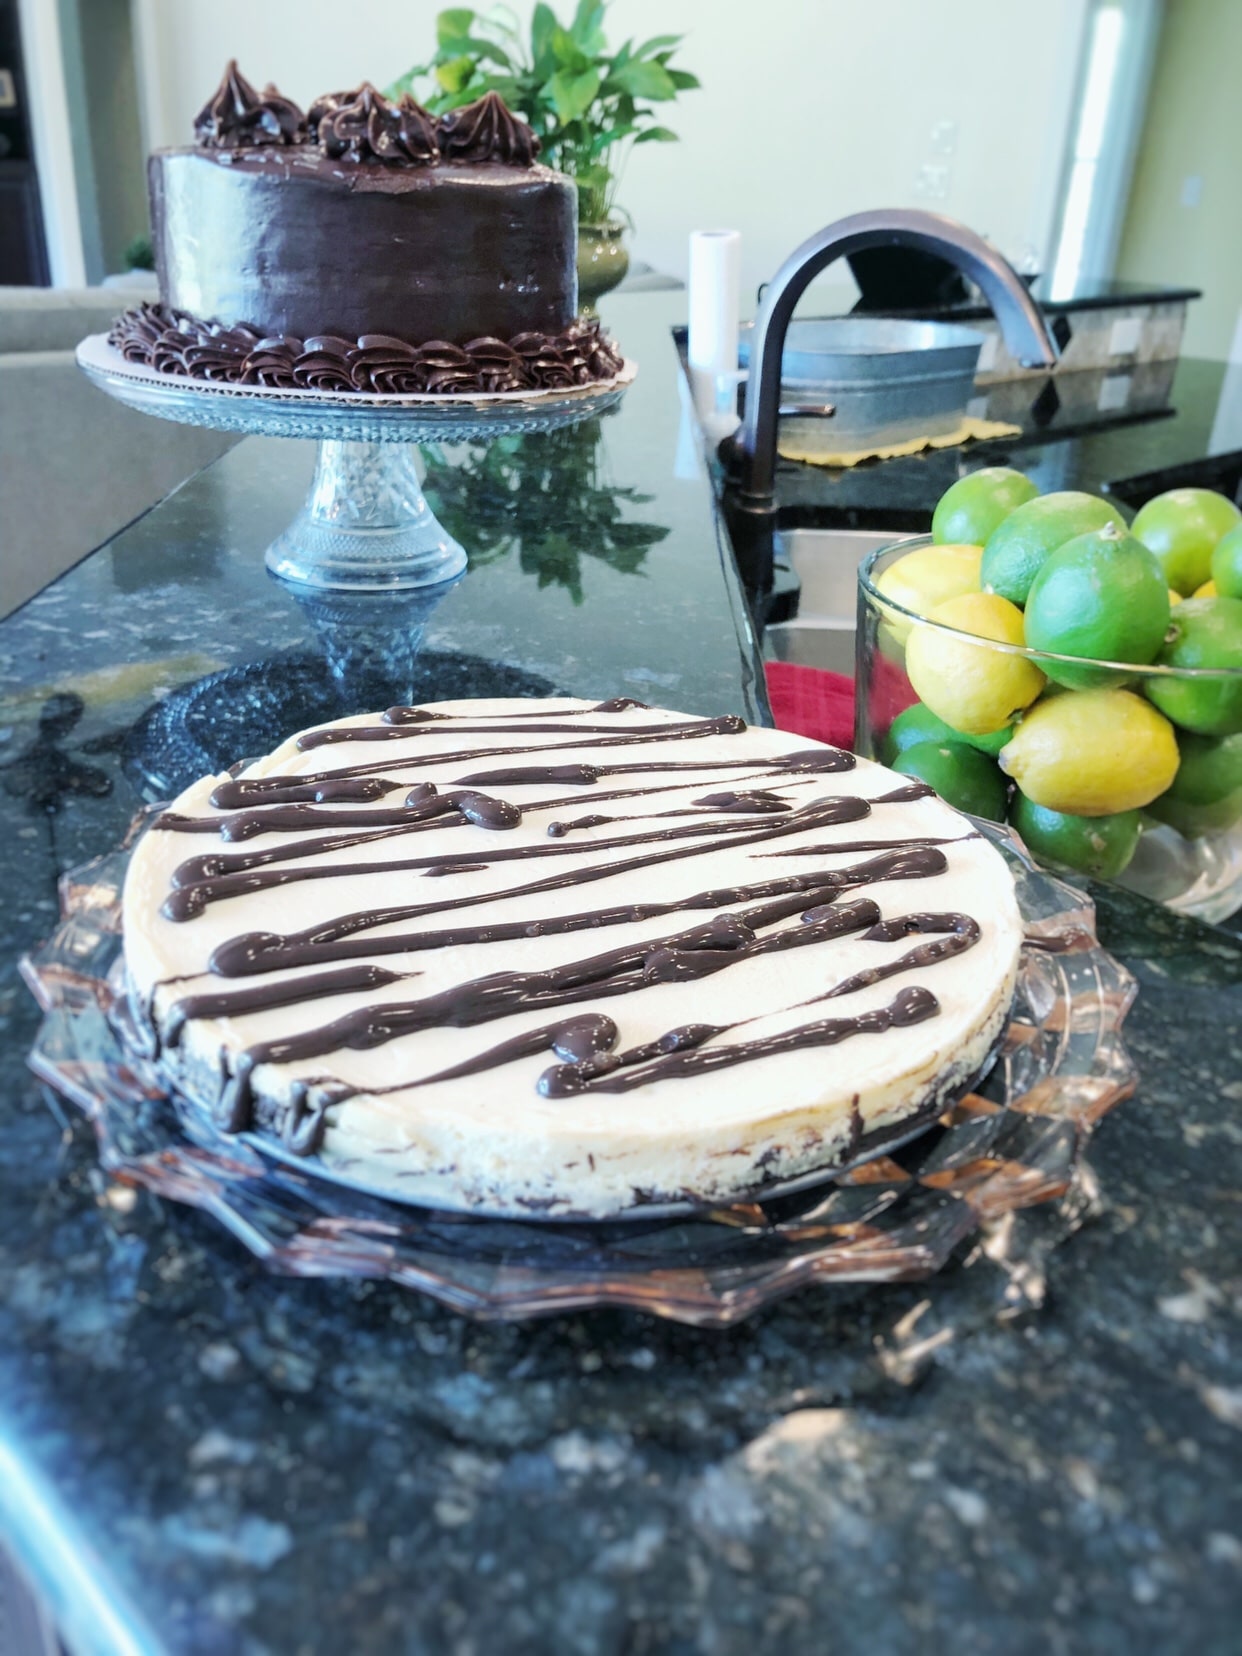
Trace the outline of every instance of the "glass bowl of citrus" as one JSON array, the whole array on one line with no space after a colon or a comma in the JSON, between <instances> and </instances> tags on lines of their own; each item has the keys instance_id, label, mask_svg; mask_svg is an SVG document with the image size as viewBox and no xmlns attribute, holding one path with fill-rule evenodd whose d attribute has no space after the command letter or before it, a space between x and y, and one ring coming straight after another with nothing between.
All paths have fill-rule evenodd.
<instances>
[{"instance_id":1,"label":"glass bowl of citrus","mask_svg":"<svg viewBox=\"0 0 1242 1656\"><path fill-rule=\"evenodd\" d=\"M931 536L906 539L871 553L859 567L855 744L859 752L927 783L953 805L981 817L1010 823L1037 861L1058 870L1115 880L1202 920L1220 921L1242 906L1242 513L1225 496L1202 489L1177 489L1148 502L1129 525L1114 502L1074 490L1040 496L1028 478L1008 468L989 467L958 480L937 505Z\"/></svg>"}]
</instances>

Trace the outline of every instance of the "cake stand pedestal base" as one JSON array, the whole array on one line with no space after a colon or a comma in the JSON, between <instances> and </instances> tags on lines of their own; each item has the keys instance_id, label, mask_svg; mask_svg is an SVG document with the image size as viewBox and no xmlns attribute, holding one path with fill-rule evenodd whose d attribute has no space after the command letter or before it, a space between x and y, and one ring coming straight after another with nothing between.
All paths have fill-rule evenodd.
<instances>
[{"instance_id":1,"label":"cake stand pedestal base","mask_svg":"<svg viewBox=\"0 0 1242 1656\"><path fill-rule=\"evenodd\" d=\"M268 548L265 562L275 576L307 586L334 590L383 591L437 585L459 576L466 569L466 552L434 516L422 493L416 444L330 439L320 442L315 473L307 501L296 518Z\"/></svg>"},{"instance_id":2,"label":"cake stand pedestal base","mask_svg":"<svg viewBox=\"0 0 1242 1656\"><path fill-rule=\"evenodd\" d=\"M277 577L310 592L378 593L445 586L466 571L467 553L435 518L422 493L417 445L489 442L497 437L551 432L596 416L620 400L637 370L626 362L611 381L517 393L403 395L243 386L198 380L131 363L102 334L88 337L76 350L77 362L94 384L128 407L180 423L255 435L317 440L319 447L314 479L305 506L266 552L267 567Z\"/></svg>"}]
</instances>

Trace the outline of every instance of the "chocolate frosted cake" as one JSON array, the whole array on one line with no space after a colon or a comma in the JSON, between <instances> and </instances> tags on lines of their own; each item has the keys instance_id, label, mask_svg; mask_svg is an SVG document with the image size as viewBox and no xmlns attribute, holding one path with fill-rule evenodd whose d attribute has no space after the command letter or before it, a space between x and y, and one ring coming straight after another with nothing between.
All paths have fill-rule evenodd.
<instances>
[{"instance_id":1,"label":"chocolate frosted cake","mask_svg":"<svg viewBox=\"0 0 1242 1656\"><path fill-rule=\"evenodd\" d=\"M231 63L219 88L195 120L196 146L155 152L148 163L152 229L161 298L122 316L109 337L128 359L165 371L232 383L342 391L455 393L560 389L615 377L622 361L597 326L576 321L576 190L571 180L537 163L539 139L495 94L437 119L406 96L393 103L369 85L318 98L305 113L270 86L259 94Z\"/></svg>"},{"instance_id":2,"label":"chocolate frosted cake","mask_svg":"<svg viewBox=\"0 0 1242 1656\"><path fill-rule=\"evenodd\" d=\"M293 737L270 755L194 785L160 818L135 850L124 894L125 952L134 1005L173 1082L230 1131L258 1128L330 1167L429 1204L603 1216L662 1199L720 1202L849 1158L863 1144L933 1115L987 1063L1011 1002L1022 932L1011 876L998 852L925 786L846 753L728 718L698 718L622 700L559 700L447 702L343 720Z\"/></svg>"}]
</instances>

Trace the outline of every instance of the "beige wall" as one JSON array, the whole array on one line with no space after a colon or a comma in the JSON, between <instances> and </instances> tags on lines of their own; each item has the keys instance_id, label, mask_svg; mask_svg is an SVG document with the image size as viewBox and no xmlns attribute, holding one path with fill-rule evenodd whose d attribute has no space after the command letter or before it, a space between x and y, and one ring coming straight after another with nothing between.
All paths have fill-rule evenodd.
<instances>
[{"instance_id":1,"label":"beige wall","mask_svg":"<svg viewBox=\"0 0 1242 1656\"><path fill-rule=\"evenodd\" d=\"M1182 283L1202 287L1205 297L1191 306L1183 351L1189 355L1228 358L1242 310L1242 97L1242 0L1167 0L1166 14L1118 261L1118 275L1131 279Z\"/></svg>"},{"instance_id":2,"label":"beige wall","mask_svg":"<svg viewBox=\"0 0 1242 1656\"><path fill-rule=\"evenodd\" d=\"M964 220L1016 259L1041 258L1048 239L1065 140L1085 0L1044 0L1035 10L1024 0L614 0L609 19L610 39L685 31L683 63L701 76L705 91L688 95L667 117L684 142L640 148L632 159L620 197L637 222L636 253L658 267L685 275L687 233L694 227L737 227L744 235L744 293L751 294L801 239L839 215L869 207L919 204ZM436 0L148 0L137 0L149 138L155 144L186 143L193 114L212 89L229 55L259 84L270 78L298 101L366 77L382 84L430 49ZM514 0L517 12L528 16L529 0ZM555 0L559 13L571 11L571 0Z\"/></svg>"}]
</instances>

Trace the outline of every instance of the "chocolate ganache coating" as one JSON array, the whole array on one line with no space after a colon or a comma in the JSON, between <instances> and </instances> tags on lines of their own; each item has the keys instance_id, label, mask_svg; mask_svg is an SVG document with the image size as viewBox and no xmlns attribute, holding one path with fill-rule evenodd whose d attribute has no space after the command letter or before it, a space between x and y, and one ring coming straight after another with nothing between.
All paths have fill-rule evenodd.
<instances>
[{"instance_id":1,"label":"chocolate ganache coating","mask_svg":"<svg viewBox=\"0 0 1242 1656\"><path fill-rule=\"evenodd\" d=\"M576 316L576 188L566 176L533 163L538 139L492 94L436 123L408 97L392 103L369 85L315 100L307 117L270 87L260 98L231 63L224 82L199 118L199 145L153 153L148 172L153 240L162 302L172 311L228 329L245 326L261 340L326 336L349 340L378 335L416 345L434 341L462 348L483 337L515 344L519 335L562 335Z\"/></svg>"}]
</instances>

